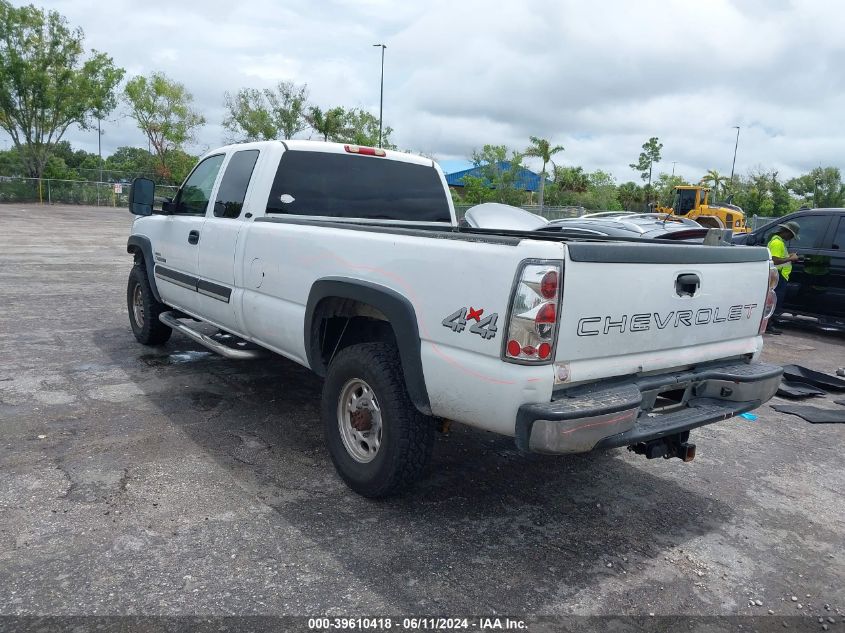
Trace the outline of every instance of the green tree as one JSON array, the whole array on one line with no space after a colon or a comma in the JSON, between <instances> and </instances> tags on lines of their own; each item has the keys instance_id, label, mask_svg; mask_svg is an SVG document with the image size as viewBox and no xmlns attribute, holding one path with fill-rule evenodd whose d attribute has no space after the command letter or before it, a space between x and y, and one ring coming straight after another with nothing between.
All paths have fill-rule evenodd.
<instances>
[{"instance_id":1,"label":"green tree","mask_svg":"<svg viewBox=\"0 0 845 633\"><path fill-rule=\"evenodd\" d=\"M98 155L79 149L75 150L68 141L64 140L55 144L51 149L51 155L61 158L69 168L79 168L83 169L92 168L96 168L97 164Z\"/></svg>"},{"instance_id":2,"label":"green tree","mask_svg":"<svg viewBox=\"0 0 845 633\"><path fill-rule=\"evenodd\" d=\"M736 177L732 191L732 203L739 205L747 215L773 216L775 212L775 203L773 193L773 182L776 182L776 172L755 169L750 171L743 177Z\"/></svg>"},{"instance_id":3,"label":"green tree","mask_svg":"<svg viewBox=\"0 0 845 633\"><path fill-rule=\"evenodd\" d=\"M341 131L337 134L337 140L341 142L374 147L378 147L379 131L379 119L365 110L353 108L345 112ZM383 126L381 148L395 150L397 146L390 142L389 136L394 132L390 126Z\"/></svg>"},{"instance_id":4,"label":"green tree","mask_svg":"<svg viewBox=\"0 0 845 633\"><path fill-rule=\"evenodd\" d=\"M149 140L158 160L157 169L164 178L172 178L171 168L167 156L169 152L182 149L184 144L193 141L196 130L206 123L204 116L192 109L193 97L183 84L170 79L162 73L156 72L149 77L137 76L128 82L124 90L124 98L130 109L130 116L135 119L139 127Z\"/></svg>"},{"instance_id":5,"label":"green tree","mask_svg":"<svg viewBox=\"0 0 845 633\"><path fill-rule=\"evenodd\" d=\"M462 178L461 204L469 204L474 205L492 201L494 198L494 190L480 177L467 175Z\"/></svg>"},{"instance_id":6,"label":"green tree","mask_svg":"<svg viewBox=\"0 0 845 633\"><path fill-rule=\"evenodd\" d=\"M61 157L54 155L49 155L42 172L42 177L51 179L66 180L79 180L80 177L77 171L70 168Z\"/></svg>"},{"instance_id":7,"label":"green tree","mask_svg":"<svg viewBox=\"0 0 845 633\"><path fill-rule=\"evenodd\" d=\"M712 188L713 194L710 202L715 201L718 197L720 185L726 184L729 179L725 176L721 175L717 170L711 169L701 178L700 183L704 185L708 185Z\"/></svg>"},{"instance_id":8,"label":"green tree","mask_svg":"<svg viewBox=\"0 0 845 633\"><path fill-rule=\"evenodd\" d=\"M653 164L661 160L661 152L663 145L659 142L658 137L651 137L647 142L642 145L642 151L639 156L638 161L629 165L634 170L640 173L640 177L644 182L647 181L646 191L649 198L651 197Z\"/></svg>"},{"instance_id":9,"label":"green tree","mask_svg":"<svg viewBox=\"0 0 845 633\"><path fill-rule=\"evenodd\" d=\"M552 157L558 153L564 151L564 147L559 145L552 147L549 141L535 136L530 136L530 146L524 151L525 156L540 158L542 166L540 176L539 205L541 214L544 206L544 201L545 183L548 175L546 171L546 166L550 163L555 167Z\"/></svg>"},{"instance_id":10,"label":"green tree","mask_svg":"<svg viewBox=\"0 0 845 633\"><path fill-rule=\"evenodd\" d=\"M771 187L771 193L773 204L773 214L776 216L782 216L797 210L800 205L800 201L791 195L786 184L780 182L777 178L777 171L772 172Z\"/></svg>"},{"instance_id":11,"label":"green tree","mask_svg":"<svg viewBox=\"0 0 845 633\"><path fill-rule=\"evenodd\" d=\"M55 179L80 180L92 179L97 175L98 155L81 150L74 150L68 141L61 141L50 148L48 160L42 173L42 177Z\"/></svg>"},{"instance_id":12,"label":"green tree","mask_svg":"<svg viewBox=\"0 0 845 633\"><path fill-rule=\"evenodd\" d=\"M670 174L663 172L658 175L653 187L653 191L657 204L661 206L668 207L672 204L674 197L675 187L680 185L689 184L683 176Z\"/></svg>"},{"instance_id":13,"label":"green tree","mask_svg":"<svg viewBox=\"0 0 845 633\"><path fill-rule=\"evenodd\" d=\"M10 150L0 151L0 176L20 177L25 175L26 171L18 148L12 147Z\"/></svg>"},{"instance_id":14,"label":"green tree","mask_svg":"<svg viewBox=\"0 0 845 633\"><path fill-rule=\"evenodd\" d=\"M324 141L338 141L344 133L347 114L344 108L340 107L336 107L323 111L319 106L311 106L308 111L306 119L311 128L321 136Z\"/></svg>"},{"instance_id":15,"label":"green tree","mask_svg":"<svg viewBox=\"0 0 845 633\"><path fill-rule=\"evenodd\" d=\"M506 146L487 144L479 151L473 151L472 162L479 172L481 181L491 190L490 200L506 204L519 205L525 201L526 195L524 191L517 188L517 181L523 167L522 162L523 155L517 152L510 152ZM464 183L468 180L465 176Z\"/></svg>"},{"instance_id":16,"label":"green tree","mask_svg":"<svg viewBox=\"0 0 845 633\"><path fill-rule=\"evenodd\" d=\"M628 181L617 186L617 196L624 210L638 210L645 200L645 193L642 187L632 181Z\"/></svg>"},{"instance_id":17,"label":"green tree","mask_svg":"<svg viewBox=\"0 0 845 633\"><path fill-rule=\"evenodd\" d=\"M166 172L170 181L176 184L181 184L198 161L198 157L178 148L170 151L166 154L165 161Z\"/></svg>"},{"instance_id":18,"label":"green tree","mask_svg":"<svg viewBox=\"0 0 845 633\"><path fill-rule=\"evenodd\" d=\"M809 173L790 180L786 183L787 187L801 197L806 202L812 202L814 207L820 208L845 206L845 187L842 182L839 168L831 167L819 167L812 169Z\"/></svg>"},{"instance_id":19,"label":"green tree","mask_svg":"<svg viewBox=\"0 0 845 633\"><path fill-rule=\"evenodd\" d=\"M16 8L6 0L0 0L0 127L8 133L19 152L27 173L34 177L41 177L51 150L73 124L87 130L94 116L104 116L116 106L115 89L125 71L116 67L109 56L93 50L84 58L84 32L79 28L72 28L64 17L55 11L46 11L32 5Z\"/></svg>"},{"instance_id":20,"label":"green tree","mask_svg":"<svg viewBox=\"0 0 845 633\"><path fill-rule=\"evenodd\" d=\"M555 167L555 185L558 190L562 192L577 192L582 193L587 191L590 183L589 176L580 166Z\"/></svg>"},{"instance_id":21,"label":"green tree","mask_svg":"<svg viewBox=\"0 0 845 633\"><path fill-rule=\"evenodd\" d=\"M567 206L578 206L590 210L621 210L622 206L618 198L615 180L612 175L601 170L597 170L591 173L585 173L581 166L558 168L555 185L551 190L550 198L556 204Z\"/></svg>"},{"instance_id":22,"label":"green tree","mask_svg":"<svg viewBox=\"0 0 845 633\"><path fill-rule=\"evenodd\" d=\"M618 197L618 189L616 185L615 178L609 173L601 170L597 170L589 174L589 183L590 203L594 206L586 208L592 208L606 210L622 210L622 206Z\"/></svg>"},{"instance_id":23,"label":"green tree","mask_svg":"<svg viewBox=\"0 0 845 633\"><path fill-rule=\"evenodd\" d=\"M125 179L130 180L139 176L153 176L155 171L155 157L146 149L127 146L117 147L114 153L106 158L104 168L114 173L121 179Z\"/></svg>"},{"instance_id":24,"label":"green tree","mask_svg":"<svg viewBox=\"0 0 845 633\"><path fill-rule=\"evenodd\" d=\"M262 90L243 88L233 95L228 92L224 93L225 106L229 113L222 123L237 141L248 141L283 139L289 139L308 128L308 123L306 119L308 92L306 85L297 85L289 81L278 82L276 88Z\"/></svg>"}]
</instances>

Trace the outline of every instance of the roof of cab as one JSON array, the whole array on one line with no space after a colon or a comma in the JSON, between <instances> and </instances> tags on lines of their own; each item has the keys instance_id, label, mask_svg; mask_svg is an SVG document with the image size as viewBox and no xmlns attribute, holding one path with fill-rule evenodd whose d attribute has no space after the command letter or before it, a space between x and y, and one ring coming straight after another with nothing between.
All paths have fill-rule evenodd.
<instances>
[{"instance_id":1,"label":"roof of cab","mask_svg":"<svg viewBox=\"0 0 845 633\"><path fill-rule=\"evenodd\" d=\"M348 144L311 140L273 140L242 143L237 143L224 146L214 151L229 150L236 148L241 149L260 149L267 146L283 144L287 150L344 154L349 152L345 149ZM426 166L434 166L434 161L428 158L408 153L391 150L384 150L387 159Z\"/></svg>"}]
</instances>

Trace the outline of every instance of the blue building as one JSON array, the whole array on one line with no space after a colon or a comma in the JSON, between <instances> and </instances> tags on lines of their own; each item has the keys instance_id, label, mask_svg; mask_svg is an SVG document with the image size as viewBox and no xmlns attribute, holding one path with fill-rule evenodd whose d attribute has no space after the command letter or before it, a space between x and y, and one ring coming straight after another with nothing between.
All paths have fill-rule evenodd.
<instances>
[{"instance_id":1,"label":"blue building","mask_svg":"<svg viewBox=\"0 0 845 633\"><path fill-rule=\"evenodd\" d=\"M516 177L514 185L516 189L531 192L539 191L541 176L521 166L516 173ZM460 188L464 187L463 178L468 176L472 177L483 178L483 168L475 167L444 175L449 188ZM503 172L508 172L511 168L511 161L500 161L496 165L498 171ZM547 179L546 183L547 187L550 183Z\"/></svg>"}]
</instances>

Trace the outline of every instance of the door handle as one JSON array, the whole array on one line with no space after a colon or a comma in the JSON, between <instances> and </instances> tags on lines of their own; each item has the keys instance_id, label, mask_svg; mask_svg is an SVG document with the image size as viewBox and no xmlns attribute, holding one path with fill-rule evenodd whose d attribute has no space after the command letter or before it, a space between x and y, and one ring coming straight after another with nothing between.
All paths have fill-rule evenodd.
<instances>
[{"instance_id":1,"label":"door handle","mask_svg":"<svg viewBox=\"0 0 845 633\"><path fill-rule=\"evenodd\" d=\"M678 275L675 282L675 288L677 296L693 296L698 290L700 286L700 280L699 275L692 273Z\"/></svg>"},{"instance_id":2,"label":"door handle","mask_svg":"<svg viewBox=\"0 0 845 633\"><path fill-rule=\"evenodd\" d=\"M199 238L199 231L195 230L193 230L189 232L188 237L188 243L194 245L198 244Z\"/></svg>"}]
</instances>

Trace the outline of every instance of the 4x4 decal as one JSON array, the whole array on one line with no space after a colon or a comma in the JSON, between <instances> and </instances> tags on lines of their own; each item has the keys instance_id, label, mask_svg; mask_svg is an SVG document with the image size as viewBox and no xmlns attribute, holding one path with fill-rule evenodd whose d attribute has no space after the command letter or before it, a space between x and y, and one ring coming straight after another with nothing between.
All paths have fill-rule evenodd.
<instances>
[{"instance_id":1,"label":"4x4 decal","mask_svg":"<svg viewBox=\"0 0 845 633\"><path fill-rule=\"evenodd\" d=\"M454 312L442 320L442 325L449 328L456 333L463 332L466 327L468 321L474 320L475 322L470 328L470 332L482 336L486 341L495 338L497 331L497 325L498 313L493 313L482 319L484 309L476 309L471 306L468 308L464 307Z\"/></svg>"}]
</instances>

